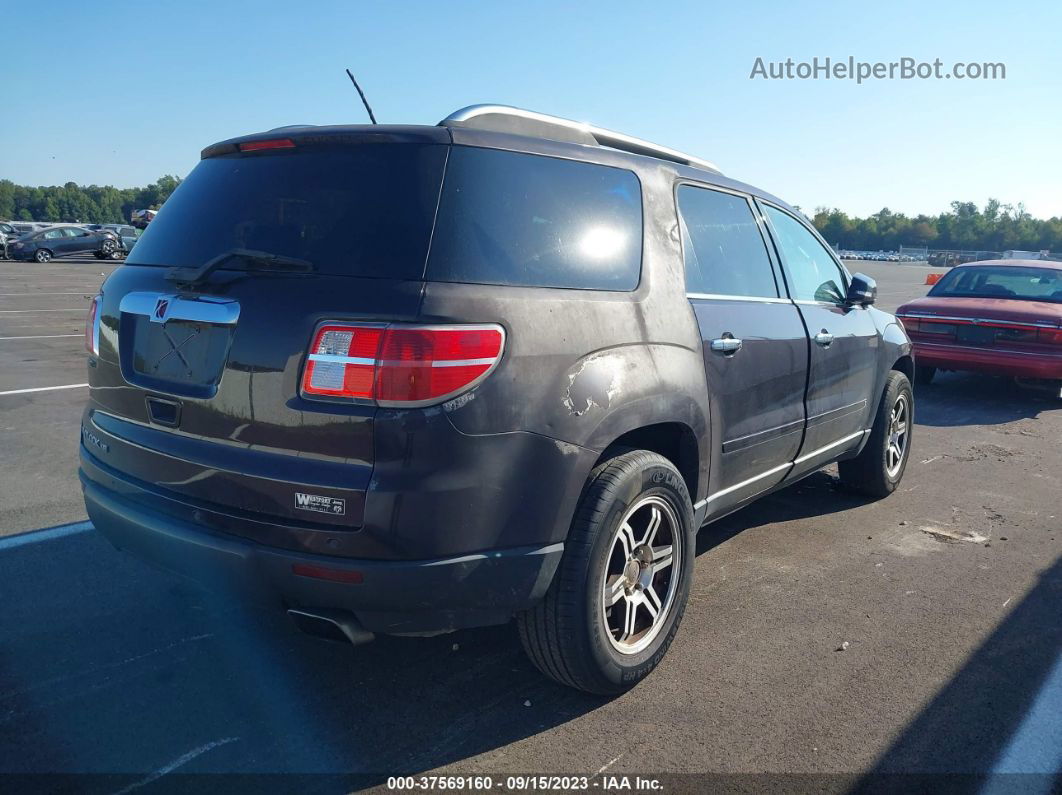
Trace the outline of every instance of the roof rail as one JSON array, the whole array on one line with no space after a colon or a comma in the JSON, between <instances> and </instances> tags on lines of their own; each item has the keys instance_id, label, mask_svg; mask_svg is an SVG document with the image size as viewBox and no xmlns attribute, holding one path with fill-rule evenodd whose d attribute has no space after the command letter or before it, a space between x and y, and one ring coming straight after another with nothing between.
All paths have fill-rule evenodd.
<instances>
[{"instance_id":1,"label":"roof rail","mask_svg":"<svg viewBox=\"0 0 1062 795\"><path fill-rule=\"evenodd\" d=\"M504 105L488 104L479 104L466 107L454 112L440 122L438 126L475 128L554 139L575 143L604 146L627 152L644 155L721 173L718 167L709 161L643 140L584 123Z\"/></svg>"}]
</instances>

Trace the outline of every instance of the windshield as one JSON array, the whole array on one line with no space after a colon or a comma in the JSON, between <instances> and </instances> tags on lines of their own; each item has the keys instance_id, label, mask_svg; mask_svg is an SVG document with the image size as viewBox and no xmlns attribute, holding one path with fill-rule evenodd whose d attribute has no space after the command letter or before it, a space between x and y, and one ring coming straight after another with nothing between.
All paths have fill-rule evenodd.
<instances>
[{"instance_id":1,"label":"windshield","mask_svg":"<svg viewBox=\"0 0 1062 795\"><path fill-rule=\"evenodd\" d=\"M231 155L204 159L179 186L138 241L126 262L136 265L199 267L232 249L248 249L311 262L318 272L342 275L420 280L423 274L447 148L436 144L386 144L304 149L273 154Z\"/></svg>"},{"instance_id":2,"label":"windshield","mask_svg":"<svg viewBox=\"0 0 1062 795\"><path fill-rule=\"evenodd\" d=\"M956 268L944 276L927 295L935 297L988 297L1062 303L1062 271L1049 268L1010 266L977 266Z\"/></svg>"}]
</instances>

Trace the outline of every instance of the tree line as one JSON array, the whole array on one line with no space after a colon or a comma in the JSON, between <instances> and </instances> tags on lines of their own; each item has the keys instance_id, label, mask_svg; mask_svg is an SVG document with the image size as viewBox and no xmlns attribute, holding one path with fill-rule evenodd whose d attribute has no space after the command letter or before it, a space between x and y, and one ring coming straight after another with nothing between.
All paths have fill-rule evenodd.
<instances>
[{"instance_id":1,"label":"tree line","mask_svg":"<svg viewBox=\"0 0 1062 795\"><path fill-rule=\"evenodd\" d=\"M17 185L8 179L0 180L0 220L87 223L129 223L131 211L142 209L158 209L182 180L174 176L165 175L146 187L121 189L110 186L81 186L69 181L64 186L36 187Z\"/></svg>"},{"instance_id":2,"label":"tree line","mask_svg":"<svg viewBox=\"0 0 1062 795\"><path fill-rule=\"evenodd\" d=\"M838 249L877 251L897 249L901 246L926 246L930 248L999 251L1010 249L1062 251L1062 218L1034 219L1021 204L1010 205L991 198L982 210L973 202L952 201L950 210L935 216L922 214L912 217L886 209L864 218L851 216L838 209L818 208L811 219L824 238ZM93 223L113 223L128 222L133 209L158 209L182 180L167 174L146 187L121 189L110 186L81 186L71 181L62 186L34 187L17 185L9 180L0 180L0 220Z\"/></svg>"},{"instance_id":3,"label":"tree line","mask_svg":"<svg viewBox=\"0 0 1062 795\"><path fill-rule=\"evenodd\" d=\"M826 240L837 248L860 251L896 250L901 246L925 246L932 249L955 249L1002 252L1009 249L1062 251L1062 218L1038 219L1031 217L1022 204L1010 205L991 198L982 210L973 202L951 202L951 210L932 217L923 214L911 217L885 209L866 218L852 217L837 209L818 208L811 220Z\"/></svg>"}]
</instances>

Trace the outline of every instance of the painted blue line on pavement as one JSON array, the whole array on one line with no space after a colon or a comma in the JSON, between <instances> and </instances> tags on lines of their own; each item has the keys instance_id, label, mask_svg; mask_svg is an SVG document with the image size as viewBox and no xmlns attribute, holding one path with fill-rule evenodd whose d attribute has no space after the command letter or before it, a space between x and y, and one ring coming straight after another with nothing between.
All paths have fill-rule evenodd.
<instances>
[{"instance_id":1,"label":"painted blue line on pavement","mask_svg":"<svg viewBox=\"0 0 1062 795\"><path fill-rule=\"evenodd\" d=\"M1033 793L1050 793L1053 787L1053 777L1062 771L1062 656L1060 656L1045 679L1035 700L1022 722L993 767L992 775L1017 773L1032 774L1041 774L1042 780L1038 782L1030 780L1022 782L1023 791ZM996 790L990 785L982 791L989 794Z\"/></svg>"},{"instance_id":2,"label":"painted blue line on pavement","mask_svg":"<svg viewBox=\"0 0 1062 795\"><path fill-rule=\"evenodd\" d=\"M94 529L92 523L88 521L62 525L0 538L0 551L4 551L35 543L48 541L88 531Z\"/></svg>"}]
</instances>

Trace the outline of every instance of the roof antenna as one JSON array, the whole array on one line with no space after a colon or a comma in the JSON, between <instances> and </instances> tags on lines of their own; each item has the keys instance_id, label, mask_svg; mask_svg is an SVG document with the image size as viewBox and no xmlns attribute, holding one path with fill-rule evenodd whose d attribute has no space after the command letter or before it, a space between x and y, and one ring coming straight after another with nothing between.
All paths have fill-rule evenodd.
<instances>
[{"instance_id":1,"label":"roof antenna","mask_svg":"<svg viewBox=\"0 0 1062 795\"><path fill-rule=\"evenodd\" d=\"M372 124L374 125L378 124L371 108L368 103L365 94L348 67L345 71L356 89L367 111Z\"/></svg>"}]
</instances>

